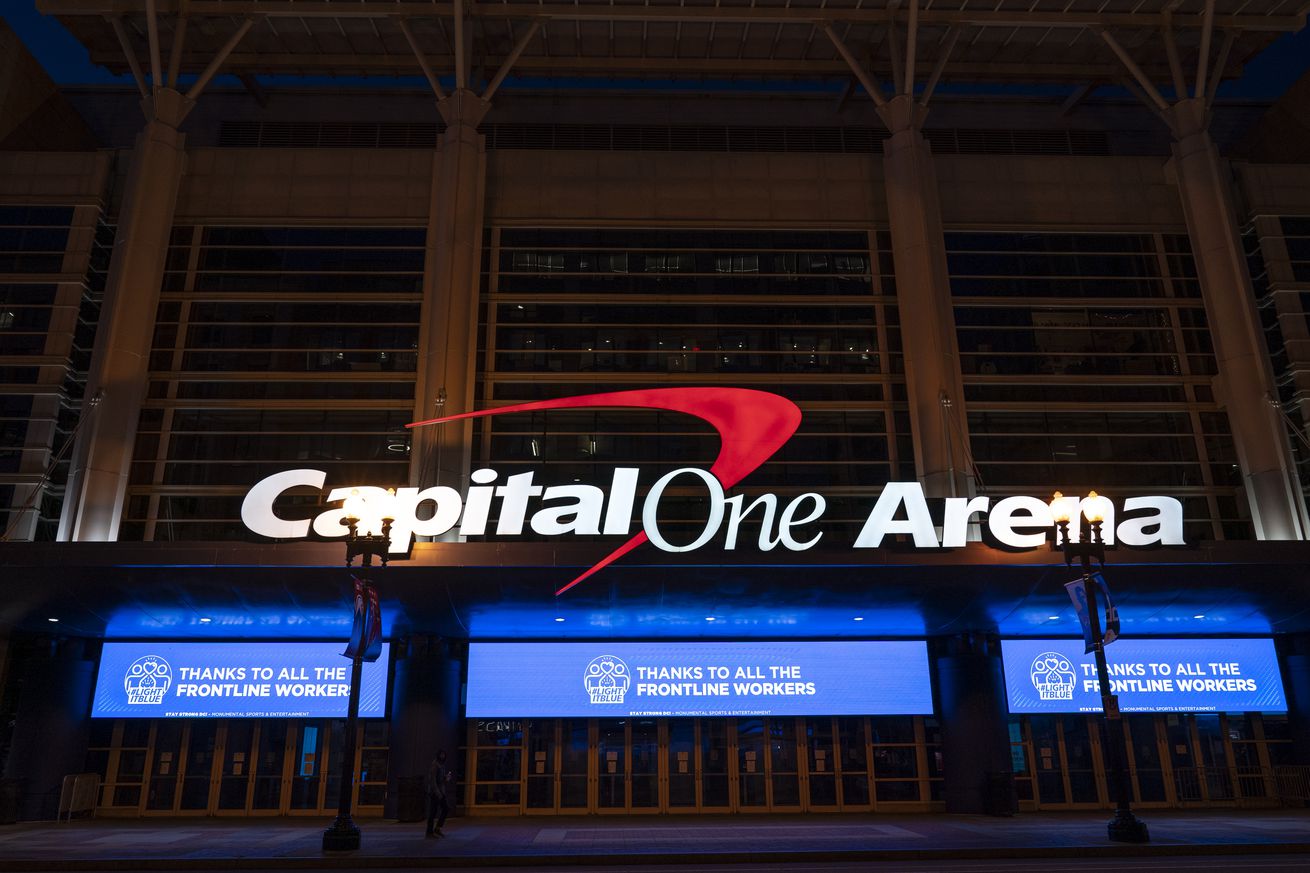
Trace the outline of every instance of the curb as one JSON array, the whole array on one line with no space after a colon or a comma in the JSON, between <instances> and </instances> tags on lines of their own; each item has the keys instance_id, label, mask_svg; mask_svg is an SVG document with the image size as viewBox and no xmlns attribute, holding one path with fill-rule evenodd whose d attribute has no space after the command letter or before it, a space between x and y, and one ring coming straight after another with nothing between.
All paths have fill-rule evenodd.
<instances>
[{"instance_id":1,"label":"curb","mask_svg":"<svg viewBox=\"0 0 1310 873\"><path fill-rule=\"evenodd\" d=\"M701 853L544 855L493 855L424 857L362 856L350 852L337 855L284 857L208 858L0 859L0 871L30 873L46 871L159 871L355 869L446 869L538 866L637 866L701 864L710 865L815 862L874 862L909 861L1097 858L1141 858L1310 854L1310 843L1103 845L1043 847L985 847L946 849L912 849Z\"/></svg>"}]
</instances>

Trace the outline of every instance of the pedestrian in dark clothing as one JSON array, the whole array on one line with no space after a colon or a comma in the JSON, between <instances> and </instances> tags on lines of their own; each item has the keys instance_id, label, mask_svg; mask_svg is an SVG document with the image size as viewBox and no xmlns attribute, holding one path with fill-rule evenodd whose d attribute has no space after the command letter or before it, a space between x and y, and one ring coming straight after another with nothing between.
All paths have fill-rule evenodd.
<instances>
[{"instance_id":1,"label":"pedestrian in dark clothing","mask_svg":"<svg viewBox=\"0 0 1310 873\"><path fill-rule=\"evenodd\" d=\"M449 795L453 787L453 775L446 763L446 752L441 749L431 763L425 781L425 789L428 811L426 837L444 836L442 829L449 812Z\"/></svg>"}]
</instances>

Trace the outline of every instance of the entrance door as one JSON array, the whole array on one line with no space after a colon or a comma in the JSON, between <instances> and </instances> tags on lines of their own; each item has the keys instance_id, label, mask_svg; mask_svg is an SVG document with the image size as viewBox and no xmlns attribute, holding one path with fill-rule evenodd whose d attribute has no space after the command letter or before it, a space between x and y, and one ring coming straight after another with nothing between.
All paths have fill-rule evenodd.
<instances>
[{"instance_id":1,"label":"entrance door","mask_svg":"<svg viewBox=\"0 0 1310 873\"><path fill-rule=\"evenodd\" d=\"M597 792L596 807L598 811L627 811L626 777L628 760L627 749L627 721L623 719L599 719L596 749L597 775Z\"/></svg>"},{"instance_id":2,"label":"entrance door","mask_svg":"<svg viewBox=\"0 0 1310 873\"><path fill-rule=\"evenodd\" d=\"M155 726L150 763L150 776L145 799L145 813L174 814L178 799L181 770L183 738L187 725L181 721L161 720Z\"/></svg>"},{"instance_id":3,"label":"entrance door","mask_svg":"<svg viewBox=\"0 0 1310 873\"><path fill-rule=\"evenodd\" d=\"M295 755L291 779L289 811L317 814L322 805L323 774L327 741L326 732L318 722L295 723Z\"/></svg>"},{"instance_id":4,"label":"entrance door","mask_svg":"<svg viewBox=\"0 0 1310 873\"><path fill-rule=\"evenodd\" d=\"M556 733L559 726L555 720L546 719L525 722L526 769L525 811L530 813L538 810L555 811L558 801L556 797L557 779L557 743Z\"/></svg>"},{"instance_id":5,"label":"entrance door","mask_svg":"<svg viewBox=\"0 0 1310 873\"><path fill-rule=\"evenodd\" d=\"M698 768L697 741L697 725L695 719L670 719L667 724L667 765L668 807L671 812L695 811L698 805L697 796Z\"/></svg>"},{"instance_id":6,"label":"entrance door","mask_svg":"<svg viewBox=\"0 0 1310 873\"><path fill-rule=\"evenodd\" d=\"M1100 751L1096 725L1085 715L1042 716L1036 715L1026 718L1036 777L1036 802L1039 808L1070 808L1102 805L1104 792L1101 782Z\"/></svg>"},{"instance_id":7,"label":"entrance door","mask_svg":"<svg viewBox=\"0 0 1310 873\"><path fill-rule=\"evenodd\" d=\"M179 811L205 813L211 809L211 797L214 789L213 766L217 749L218 722L210 720L193 720L189 726L189 734L185 743L186 755L178 807Z\"/></svg>"},{"instance_id":8,"label":"entrance door","mask_svg":"<svg viewBox=\"0 0 1310 873\"><path fill-rule=\"evenodd\" d=\"M729 719L714 718L697 720L698 746L697 764L700 778L700 807L701 811L726 812L735 808L732 789L733 771L730 741L732 724Z\"/></svg>"},{"instance_id":9,"label":"entrance door","mask_svg":"<svg viewBox=\"0 0 1310 873\"><path fill-rule=\"evenodd\" d=\"M254 760L250 810L252 814L275 814L281 811L284 794L283 790L284 784L291 777L289 772L291 761L287 754L287 741L290 733L288 723L284 720L267 720L260 725L256 756Z\"/></svg>"},{"instance_id":10,"label":"entrance door","mask_svg":"<svg viewBox=\"0 0 1310 873\"><path fill-rule=\"evenodd\" d=\"M248 794L254 769L255 747L258 728L257 722L247 719L233 719L227 721L224 727L221 774L219 778L217 802L215 811L219 814L230 814L244 815L248 804Z\"/></svg>"}]
</instances>

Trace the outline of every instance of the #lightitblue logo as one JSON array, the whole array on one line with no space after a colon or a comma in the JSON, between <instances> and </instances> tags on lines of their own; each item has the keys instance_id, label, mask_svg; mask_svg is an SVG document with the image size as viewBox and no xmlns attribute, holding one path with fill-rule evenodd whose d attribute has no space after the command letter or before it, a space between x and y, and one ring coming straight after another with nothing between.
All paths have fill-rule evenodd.
<instances>
[{"instance_id":1,"label":"#lightitblue logo","mask_svg":"<svg viewBox=\"0 0 1310 873\"><path fill-rule=\"evenodd\" d=\"M631 682L631 674L626 663L621 659L612 655L600 655L588 664L585 672L584 683L592 704L622 704Z\"/></svg>"},{"instance_id":2,"label":"#lightitblue logo","mask_svg":"<svg viewBox=\"0 0 1310 873\"><path fill-rule=\"evenodd\" d=\"M126 700L129 705L160 705L171 684L172 678L172 670L167 660L157 655L151 654L136 659L125 672L124 681Z\"/></svg>"}]
</instances>

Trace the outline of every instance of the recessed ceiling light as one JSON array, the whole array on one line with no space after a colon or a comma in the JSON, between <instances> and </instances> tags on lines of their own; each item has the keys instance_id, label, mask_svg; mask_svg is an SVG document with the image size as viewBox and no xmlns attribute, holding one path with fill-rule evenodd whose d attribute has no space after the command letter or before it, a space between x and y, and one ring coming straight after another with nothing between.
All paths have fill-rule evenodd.
<instances>
[{"instance_id":1,"label":"recessed ceiling light","mask_svg":"<svg viewBox=\"0 0 1310 873\"><path fill-rule=\"evenodd\" d=\"M856 616L852 619L855 621L863 621L865 617L861 616Z\"/></svg>"},{"instance_id":2,"label":"recessed ceiling light","mask_svg":"<svg viewBox=\"0 0 1310 873\"><path fill-rule=\"evenodd\" d=\"M213 618L208 617L200 617L199 620L200 623L211 623Z\"/></svg>"},{"instance_id":3,"label":"recessed ceiling light","mask_svg":"<svg viewBox=\"0 0 1310 873\"><path fill-rule=\"evenodd\" d=\"M712 616L708 616L704 619L708 622L712 622L716 620L716 617Z\"/></svg>"},{"instance_id":4,"label":"recessed ceiling light","mask_svg":"<svg viewBox=\"0 0 1310 873\"><path fill-rule=\"evenodd\" d=\"M1049 615L1047 620L1059 620L1061 616L1057 615Z\"/></svg>"},{"instance_id":5,"label":"recessed ceiling light","mask_svg":"<svg viewBox=\"0 0 1310 873\"><path fill-rule=\"evenodd\" d=\"M51 617L47 619L47 621L52 623L56 623L60 621L60 619L55 617Z\"/></svg>"},{"instance_id":6,"label":"recessed ceiling light","mask_svg":"<svg viewBox=\"0 0 1310 873\"><path fill-rule=\"evenodd\" d=\"M553 620L556 622L564 622L565 618L561 617L557 617Z\"/></svg>"},{"instance_id":7,"label":"recessed ceiling light","mask_svg":"<svg viewBox=\"0 0 1310 873\"><path fill-rule=\"evenodd\" d=\"M1192 617L1195 619L1203 619L1205 618L1205 614L1196 614Z\"/></svg>"}]
</instances>

